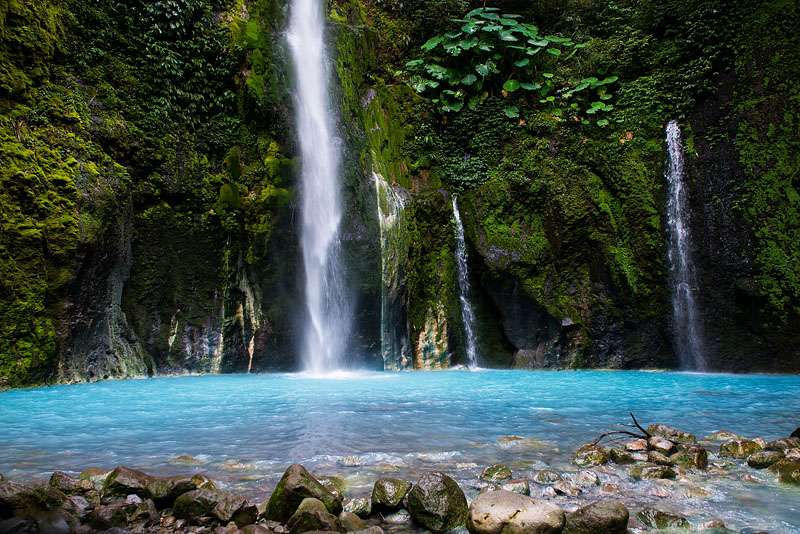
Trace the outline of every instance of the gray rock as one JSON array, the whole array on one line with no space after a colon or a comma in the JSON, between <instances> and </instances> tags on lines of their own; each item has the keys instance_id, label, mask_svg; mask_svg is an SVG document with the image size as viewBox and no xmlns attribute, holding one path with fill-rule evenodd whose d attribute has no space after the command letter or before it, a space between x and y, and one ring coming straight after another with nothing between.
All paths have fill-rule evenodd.
<instances>
[{"instance_id":1,"label":"gray rock","mask_svg":"<svg viewBox=\"0 0 800 534\"><path fill-rule=\"evenodd\" d=\"M374 484L371 497L372 509L376 511L394 511L401 507L403 500L410 490L413 485L409 482L401 479L391 478L380 478Z\"/></svg>"},{"instance_id":2,"label":"gray rock","mask_svg":"<svg viewBox=\"0 0 800 534\"><path fill-rule=\"evenodd\" d=\"M15 509L21 506L24 500L24 496L29 489L28 487L11 481L4 481L0 483L0 518L7 518L13 516Z\"/></svg>"},{"instance_id":3,"label":"gray rock","mask_svg":"<svg viewBox=\"0 0 800 534\"><path fill-rule=\"evenodd\" d=\"M483 471L480 477L482 480L490 482L500 482L511 479L513 475L511 470L508 466L501 464L496 464L486 467Z\"/></svg>"},{"instance_id":4,"label":"gray rock","mask_svg":"<svg viewBox=\"0 0 800 534\"><path fill-rule=\"evenodd\" d=\"M411 522L412 520L410 513L406 509L401 509L396 512L383 517L384 522L390 524L406 524Z\"/></svg>"},{"instance_id":5,"label":"gray rock","mask_svg":"<svg viewBox=\"0 0 800 534\"><path fill-rule=\"evenodd\" d=\"M473 534L559 534L564 527L565 519L564 513L560 508L553 504L502 490L480 494L470 505L467 526L468 530Z\"/></svg>"},{"instance_id":6,"label":"gray rock","mask_svg":"<svg viewBox=\"0 0 800 534\"><path fill-rule=\"evenodd\" d=\"M180 495L175 501L173 511L175 517L186 520L192 523L198 523L201 518L208 517L214 518L224 524L234 521L237 525L244 526L255 522L259 513L256 506L249 504L244 497L213 489L197 489Z\"/></svg>"},{"instance_id":7,"label":"gray rock","mask_svg":"<svg viewBox=\"0 0 800 534\"><path fill-rule=\"evenodd\" d=\"M202 475L196 475L192 477L155 477L120 465L103 478L102 492L104 497L122 497L133 494L153 500L159 509L171 507L176 499L183 494L198 489L214 489L215 485L211 480Z\"/></svg>"},{"instance_id":8,"label":"gray rock","mask_svg":"<svg viewBox=\"0 0 800 534\"><path fill-rule=\"evenodd\" d=\"M60 471L56 471L51 476L48 483L50 487L57 489L67 495L84 494L95 489L94 485L91 481L84 479L76 479Z\"/></svg>"},{"instance_id":9,"label":"gray rock","mask_svg":"<svg viewBox=\"0 0 800 534\"><path fill-rule=\"evenodd\" d=\"M793 449L788 449L784 451L783 451L786 458L790 460L796 460L800 461L800 448L795 448Z\"/></svg>"},{"instance_id":10,"label":"gray rock","mask_svg":"<svg viewBox=\"0 0 800 534\"><path fill-rule=\"evenodd\" d=\"M339 521L342 528L345 532L350 532L363 530L367 528L368 526L362 519L352 512L343 511L339 516Z\"/></svg>"},{"instance_id":11,"label":"gray rock","mask_svg":"<svg viewBox=\"0 0 800 534\"><path fill-rule=\"evenodd\" d=\"M737 440L731 440L724 443L720 447L719 456L740 459L744 459L754 453L764 449L757 441L745 439L739 439Z\"/></svg>"},{"instance_id":12,"label":"gray rock","mask_svg":"<svg viewBox=\"0 0 800 534\"><path fill-rule=\"evenodd\" d=\"M264 526L257 524L252 524L242 527L240 530L241 534L272 534L272 531Z\"/></svg>"},{"instance_id":13,"label":"gray rock","mask_svg":"<svg viewBox=\"0 0 800 534\"><path fill-rule=\"evenodd\" d=\"M299 534L310 531L335 531L342 532L343 530L338 518L330 513L323 502L315 498L305 498L300 504L296 510L287 522L287 526L291 534Z\"/></svg>"},{"instance_id":14,"label":"gray rock","mask_svg":"<svg viewBox=\"0 0 800 534\"><path fill-rule=\"evenodd\" d=\"M331 476L317 477L320 483L337 498L342 499L346 489L346 481L341 477L330 475Z\"/></svg>"},{"instance_id":15,"label":"gray rock","mask_svg":"<svg viewBox=\"0 0 800 534\"><path fill-rule=\"evenodd\" d=\"M598 475L594 471L588 470L584 470L575 475L573 479L576 484L581 487L600 486L600 479Z\"/></svg>"},{"instance_id":16,"label":"gray rock","mask_svg":"<svg viewBox=\"0 0 800 534\"><path fill-rule=\"evenodd\" d=\"M155 523L158 519L158 513L152 500L148 499L143 500L137 496L135 499L129 499L95 507L86 519L86 523L92 527L99 530L107 530L115 527L120 528L124 528L134 523L141 523L145 525Z\"/></svg>"},{"instance_id":17,"label":"gray rock","mask_svg":"<svg viewBox=\"0 0 800 534\"><path fill-rule=\"evenodd\" d=\"M667 456L671 454L675 451L675 444L671 441L662 436L657 435L652 437L648 441L648 445L649 449L653 450Z\"/></svg>"},{"instance_id":18,"label":"gray rock","mask_svg":"<svg viewBox=\"0 0 800 534\"><path fill-rule=\"evenodd\" d=\"M629 472L632 478L637 479L674 479L677 475L676 471L670 467L657 465L642 465L632 467Z\"/></svg>"},{"instance_id":19,"label":"gray rock","mask_svg":"<svg viewBox=\"0 0 800 534\"><path fill-rule=\"evenodd\" d=\"M702 469L706 469L708 466L708 454L707 450L699 446L689 446L682 449L670 456L670 461L675 464L685 468Z\"/></svg>"},{"instance_id":20,"label":"gray rock","mask_svg":"<svg viewBox=\"0 0 800 534\"><path fill-rule=\"evenodd\" d=\"M432 472L422 476L412 488L407 497L407 508L415 522L434 532L442 532L465 525L467 516L467 502L464 493L453 479L441 472Z\"/></svg>"},{"instance_id":21,"label":"gray rock","mask_svg":"<svg viewBox=\"0 0 800 534\"><path fill-rule=\"evenodd\" d=\"M365 529L357 531L354 531L350 534L385 534L383 529L381 527L375 526L370 526Z\"/></svg>"},{"instance_id":22,"label":"gray rock","mask_svg":"<svg viewBox=\"0 0 800 534\"><path fill-rule=\"evenodd\" d=\"M550 469L544 469L539 471L534 475L533 480L537 483L543 485L551 485L558 481L563 479L562 475L558 472Z\"/></svg>"},{"instance_id":23,"label":"gray rock","mask_svg":"<svg viewBox=\"0 0 800 534\"><path fill-rule=\"evenodd\" d=\"M609 457L611 461L619 465L625 465L632 464L636 461L631 453L625 450L620 449L616 448L612 448L608 450Z\"/></svg>"},{"instance_id":24,"label":"gray rock","mask_svg":"<svg viewBox=\"0 0 800 534\"><path fill-rule=\"evenodd\" d=\"M563 533L568 534L626 534L629 517L629 512L622 502L616 501L600 501L583 507L566 515L566 522Z\"/></svg>"},{"instance_id":25,"label":"gray rock","mask_svg":"<svg viewBox=\"0 0 800 534\"><path fill-rule=\"evenodd\" d=\"M663 424L652 424L647 427L647 431L650 435L661 436L675 443L696 443L696 438L694 435Z\"/></svg>"},{"instance_id":26,"label":"gray rock","mask_svg":"<svg viewBox=\"0 0 800 534\"><path fill-rule=\"evenodd\" d=\"M591 467L606 464L609 459L608 452L601 446L594 444L585 444L577 450L573 459L574 463L582 467Z\"/></svg>"},{"instance_id":27,"label":"gray rock","mask_svg":"<svg viewBox=\"0 0 800 534\"><path fill-rule=\"evenodd\" d=\"M672 466L674 465L671 459L665 455L660 452L653 450L648 451L647 457L647 461L654 464L668 466Z\"/></svg>"},{"instance_id":28,"label":"gray rock","mask_svg":"<svg viewBox=\"0 0 800 534\"><path fill-rule=\"evenodd\" d=\"M506 482L501 485L501 489L522 495L530 495L530 485L528 479L516 479L514 480L510 480Z\"/></svg>"},{"instance_id":29,"label":"gray rock","mask_svg":"<svg viewBox=\"0 0 800 534\"><path fill-rule=\"evenodd\" d=\"M764 449L770 451L784 451L788 449L800 448L800 438L796 437L789 437L776 440L766 443Z\"/></svg>"},{"instance_id":30,"label":"gray rock","mask_svg":"<svg viewBox=\"0 0 800 534\"><path fill-rule=\"evenodd\" d=\"M581 494L582 492L581 488L565 480L560 480L553 484L552 487L558 494L565 495L572 497L575 497Z\"/></svg>"},{"instance_id":31,"label":"gray rock","mask_svg":"<svg viewBox=\"0 0 800 534\"><path fill-rule=\"evenodd\" d=\"M650 508L641 509L637 514L637 518L644 524L649 527L659 529L690 529L691 525L685 517L679 515Z\"/></svg>"},{"instance_id":32,"label":"gray rock","mask_svg":"<svg viewBox=\"0 0 800 534\"><path fill-rule=\"evenodd\" d=\"M372 509L370 497L360 497L349 500L344 506L342 510L353 513L362 518L368 517L371 513Z\"/></svg>"},{"instance_id":33,"label":"gray rock","mask_svg":"<svg viewBox=\"0 0 800 534\"><path fill-rule=\"evenodd\" d=\"M757 469L764 469L784 459L784 452L780 450L762 450L764 451L759 451L752 454L747 458L747 464L751 467Z\"/></svg>"},{"instance_id":34,"label":"gray rock","mask_svg":"<svg viewBox=\"0 0 800 534\"><path fill-rule=\"evenodd\" d=\"M267 519L285 523L297 509L302 501L307 498L315 498L321 501L331 514L338 515L342 510L341 498L337 498L300 464L293 464L286 471L274 490L268 502L265 513Z\"/></svg>"}]
</instances>

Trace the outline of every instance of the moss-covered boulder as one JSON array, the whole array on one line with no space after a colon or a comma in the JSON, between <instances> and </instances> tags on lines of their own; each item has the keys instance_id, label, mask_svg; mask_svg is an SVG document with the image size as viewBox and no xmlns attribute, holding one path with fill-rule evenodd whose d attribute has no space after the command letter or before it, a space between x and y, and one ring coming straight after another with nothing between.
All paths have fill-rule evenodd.
<instances>
[{"instance_id":1,"label":"moss-covered boulder","mask_svg":"<svg viewBox=\"0 0 800 534\"><path fill-rule=\"evenodd\" d=\"M346 502L343 507L343 510L348 512L353 513L362 518L370 517L369 516L372 510L371 497L357 497Z\"/></svg>"},{"instance_id":2,"label":"moss-covered boulder","mask_svg":"<svg viewBox=\"0 0 800 534\"><path fill-rule=\"evenodd\" d=\"M691 525L685 517L679 515L650 508L646 508L641 510L637 513L637 517L642 523L651 528L660 529L690 529Z\"/></svg>"},{"instance_id":3,"label":"moss-covered boulder","mask_svg":"<svg viewBox=\"0 0 800 534\"><path fill-rule=\"evenodd\" d=\"M412 483L401 479L391 478L381 478L376 481L373 488L371 499L373 509L377 511L394 511L401 507L403 500L412 487Z\"/></svg>"},{"instance_id":4,"label":"moss-covered boulder","mask_svg":"<svg viewBox=\"0 0 800 534\"><path fill-rule=\"evenodd\" d=\"M670 461L674 464L685 468L702 469L706 469L708 466L708 453L705 448L697 446L690 446L680 450L669 457Z\"/></svg>"},{"instance_id":5,"label":"moss-covered boulder","mask_svg":"<svg viewBox=\"0 0 800 534\"><path fill-rule=\"evenodd\" d=\"M629 472L632 478L639 480L640 479L675 479L677 475L676 471L672 467L661 465L637 465L632 467Z\"/></svg>"},{"instance_id":6,"label":"moss-covered boulder","mask_svg":"<svg viewBox=\"0 0 800 534\"><path fill-rule=\"evenodd\" d=\"M413 520L422 526L434 532L443 532L466 524L468 506L465 495L454 479L440 472L432 472L424 475L416 482L408 494L407 501L407 508Z\"/></svg>"},{"instance_id":7,"label":"moss-covered boulder","mask_svg":"<svg viewBox=\"0 0 800 534\"><path fill-rule=\"evenodd\" d=\"M744 459L754 453L763 449L763 446L754 440L744 439L739 439L735 440L731 440L724 443L720 446L719 456L740 459Z\"/></svg>"},{"instance_id":8,"label":"moss-covered boulder","mask_svg":"<svg viewBox=\"0 0 800 534\"><path fill-rule=\"evenodd\" d=\"M205 517L227 524L233 520L239 527L254 523L257 519L258 513L256 506L250 504L244 496L236 495L214 489L197 489L180 495L174 503L173 512L176 517L192 523L201 523Z\"/></svg>"},{"instance_id":9,"label":"moss-covered boulder","mask_svg":"<svg viewBox=\"0 0 800 534\"><path fill-rule=\"evenodd\" d=\"M551 485L563 479L562 475L558 472L551 469L543 469L536 472L533 479L536 483L544 485Z\"/></svg>"},{"instance_id":10,"label":"moss-covered boulder","mask_svg":"<svg viewBox=\"0 0 800 534\"><path fill-rule=\"evenodd\" d=\"M556 505L543 501L501 490L480 494L469 506L467 525L469 532L473 534L490 534L513 533L552 534L560 533L564 525L564 512Z\"/></svg>"},{"instance_id":11,"label":"moss-covered boulder","mask_svg":"<svg viewBox=\"0 0 800 534\"><path fill-rule=\"evenodd\" d=\"M492 482L499 482L511 479L513 475L511 469L507 466L503 464L495 464L487 467L482 471L480 478L485 481Z\"/></svg>"},{"instance_id":12,"label":"moss-covered boulder","mask_svg":"<svg viewBox=\"0 0 800 534\"><path fill-rule=\"evenodd\" d=\"M784 451L789 449L800 448L800 438L796 437L789 437L776 440L774 440L766 443L764 447L765 450L776 451Z\"/></svg>"},{"instance_id":13,"label":"moss-covered boulder","mask_svg":"<svg viewBox=\"0 0 800 534\"><path fill-rule=\"evenodd\" d=\"M285 523L297 509L305 498L314 498L320 500L331 514L338 515L342 510L342 500L334 495L326 488L310 473L301 465L293 464L286 471L274 490L268 502L265 514L267 519Z\"/></svg>"},{"instance_id":14,"label":"moss-covered boulder","mask_svg":"<svg viewBox=\"0 0 800 534\"><path fill-rule=\"evenodd\" d=\"M614 463L620 465L625 465L632 464L636 461L633 456L630 452L622 449L616 448L612 448L608 450L609 459Z\"/></svg>"},{"instance_id":15,"label":"moss-covered boulder","mask_svg":"<svg viewBox=\"0 0 800 534\"><path fill-rule=\"evenodd\" d=\"M291 534L299 534L311 531L318 531L341 532L343 530L338 518L329 512L325 504L317 498L305 498L300 504L296 510L288 520L286 525Z\"/></svg>"},{"instance_id":16,"label":"moss-covered boulder","mask_svg":"<svg viewBox=\"0 0 800 534\"><path fill-rule=\"evenodd\" d=\"M747 465L755 469L764 469L784 459L784 451L768 450L762 450L754 453L747 457Z\"/></svg>"},{"instance_id":17,"label":"moss-covered boulder","mask_svg":"<svg viewBox=\"0 0 800 534\"><path fill-rule=\"evenodd\" d=\"M77 479L72 477L61 471L56 471L51 476L48 482L49 486L58 490L67 495L84 494L94 490L94 485L91 481L84 479Z\"/></svg>"},{"instance_id":18,"label":"moss-covered boulder","mask_svg":"<svg viewBox=\"0 0 800 534\"><path fill-rule=\"evenodd\" d=\"M346 481L342 477L331 475L329 476L324 476L318 477L319 482L336 497L342 499L346 489Z\"/></svg>"},{"instance_id":19,"label":"moss-covered boulder","mask_svg":"<svg viewBox=\"0 0 800 534\"><path fill-rule=\"evenodd\" d=\"M339 516L339 521L342 529L346 532L351 532L363 530L368 527L367 523L357 515L351 512L343 511Z\"/></svg>"},{"instance_id":20,"label":"moss-covered boulder","mask_svg":"<svg viewBox=\"0 0 800 534\"><path fill-rule=\"evenodd\" d=\"M775 463L769 467L770 470L778 474L778 481L782 483L800 486L800 461L796 460L784 459Z\"/></svg>"},{"instance_id":21,"label":"moss-covered boulder","mask_svg":"<svg viewBox=\"0 0 800 534\"><path fill-rule=\"evenodd\" d=\"M564 527L563 534L626 534L629 517L629 512L622 502L616 501L600 501L583 507L566 515L566 522Z\"/></svg>"},{"instance_id":22,"label":"moss-covered boulder","mask_svg":"<svg viewBox=\"0 0 800 534\"><path fill-rule=\"evenodd\" d=\"M608 462L609 458L607 450L601 446L596 444L585 444L577 450L573 459L574 463L582 467L590 467L602 465Z\"/></svg>"}]
</instances>

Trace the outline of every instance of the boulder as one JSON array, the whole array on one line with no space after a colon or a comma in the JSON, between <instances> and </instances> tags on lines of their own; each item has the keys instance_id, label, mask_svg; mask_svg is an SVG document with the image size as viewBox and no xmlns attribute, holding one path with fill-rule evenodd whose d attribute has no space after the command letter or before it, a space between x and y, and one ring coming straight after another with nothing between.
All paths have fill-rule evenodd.
<instances>
[{"instance_id":1,"label":"boulder","mask_svg":"<svg viewBox=\"0 0 800 534\"><path fill-rule=\"evenodd\" d=\"M671 459L664 454L654 450L652 450L647 452L647 461L654 464L668 466L673 466L674 464Z\"/></svg>"},{"instance_id":2,"label":"boulder","mask_svg":"<svg viewBox=\"0 0 800 534\"><path fill-rule=\"evenodd\" d=\"M660 529L690 529L691 525L685 517L679 515L650 508L641 509L637 514L637 518L645 525L651 528Z\"/></svg>"},{"instance_id":3,"label":"boulder","mask_svg":"<svg viewBox=\"0 0 800 534\"><path fill-rule=\"evenodd\" d=\"M338 518L330 513L324 503L318 499L311 497L303 500L287 522L287 527L291 534L299 534L310 531L321 531L342 532L343 530Z\"/></svg>"},{"instance_id":4,"label":"boulder","mask_svg":"<svg viewBox=\"0 0 800 534\"><path fill-rule=\"evenodd\" d=\"M533 478L534 482L544 485L551 485L558 481L562 480L562 476L559 472L549 469L544 469L539 471L535 474Z\"/></svg>"},{"instance_id":5,"label":"boulder","mask_svg":"<svg viewBox=\"0 0 800 534\"><path fill-rule=\"evenodd\" d=\"M637 479L675 479L677 475L676 471L672 468L668 466L654 465L643 465L632 467L629 472L632 478Z\"/></svg>"},{"instance_id":6,"label":"boulder","mask_svg":"<svg viewBox=\"0 0 800 534\"><path fill-rule=\"evenodd\" d=\"M800 438L800 427L796 428L790 436L791 437L793 437Z\"/></svg>"},{"instance_id":7,"label":"boulder","mask_svg":"<svg viewBox=\"0 0 800 534\"><path fill-rule=\"evenodd\" d=\"M776 440L766 443L763 449L770 451L784 451L789 449L800 448L800 438L794 437L789 437Z\"/></svg>"},{"instance_id":8,"label":"boulder","mask_svg":"<svg viewBox=\"0 0 800 534\"><path fill-rule=\"evenodd\" d=\"M341 477L331 475L331 476L318 477L319 482L336 497L342 499L346 489L346 481Z\"/></svg>"},{"instance_id":9,"label":"boulder","mask_svg":"<svg viewBox=\"0 0 800 534\"><path fill-rule=\"evenodd\" d=\"M413 485L409 482L401 479L391 478L380 478L374 484L371 497L372 509L376 511L394 511L401 507L403 500L410 490Z\"/></svg>"},{"instance_id":10,"label":"boulder","mask_svg":"<svg viewBox=\"0 0 800 534\"><path fill-rule=\"evenodd\" d=\"M232 521L241 526L255 523L259 511L243 497L214 489L196 489L180 495L175 501L173 511L175 517L186 520L191 523L199 523L201 518L208 517L215 519L222 523L227 524Z\"/></svg>"},{"instance_id":11,"label":"boulder","mask_svg":"<svg viewBox=\"0 0 800 534\"><path fill-rule=\"evenodd\" d=\"M358 497L350 500L344 505L343 510L348 512L353 513L362 518L370 517L369 516L372 510L371 501L371 497Z\"/></svg>"},{"instance_id":12,"label":"boulder","mask_svg":"<svg viewBox=\"0 0 800 534\"><path fill-rule=\"evenodd\" d=\"M564 526L565 518L564 512L556 505L543 501L501 490L480 494L470 505L467 523L467 528L471 534L557 534L561 532Z\"/></svg>"},{"instance_id":13,"label":"boulder","mask_svg":"<svg viewBox=\"0 0 800 534\"><path fill-rule=\"evenodd\" d=\"M579 471L579 473L573 477L574 482L581 487L586 487L599 486L601 482L599 476L593 471L589 470Z\"/></svg>"},{"instance_id":14,"label":"boulder","mask_svg":"<svg viewBox=\"0 0 800 534\"><path fill-rule=\"evenodd\" d=\"M105 497L122 497L133 494L146 498L152 499L159 509L171 507L179 495L198 489L214 489L215 485L211 480L201 474L190 477L156 477L121 465L104 477L102 492Z\"/></svg>"},{"instance_id":15,"label":"boulder","mask_svg":"<svg viewBox=\"0 0 800 534\"><path fill-rule=\"evenodd\" d=\"M709 441L720 442L724 442L739 439L743 439L743 437L739 435L729 431L725 430L719 430L705 437L705 440Z\"/></svg>"},{"instance_id":16,"label":"boulder","mask_svg":"<svg viewBox=\"0 0 800 534\"><path fill-rule=\"evenodd\" d=\"M800 461L800 448L795 448L793 449L788 449L784 451L784 455L787 459Z\"/></svg>"},{"instance_id":17,"label":"boulder","mask_svg":"<svg viewBox=\"0 0 800 534\"><path fill-rule=\"evenodd\" d=\"M143 472L125 467L126 466L119 466L109 473L105 478L103 486L103 495L107 497L124 497L133 494L143 498L150 498L150 493L148 486L152 481L152 477Z\"/></svg>"},{"instance_id":18,"label":"boulder","mask_svg":"<svg viewBox=\"0 0 800 534\"><path fill-rule=\"evenodd\" d=\"M649 449L660 453L667 456L675 452L675 444L671 441L660 435L652 436L648 441L648 447Z\"/></svg>"},{"instance_id":19,"label":"boulder","mask_svg":"<svg viewBox=\"0 0 800 534\"><path fill-rule=\"evenodd\" d=\"M407 501L407 507L413 519L422 526L434 532L443 532L464 525L467 517L467 503L465 495L454 479L440 472L432 472L422 476L414 485L408 494Z\"/></svg>"},{"instance_id":20,"label":"boulder","mask_svg":"<svg viewBox=\"0 0 800 534\"><path fill-rule=\"evenodd\" d=\"M350 532L363 530L367 528L368 526L363 520L354 513L343 511L339 516L339 521L342 528L345 532Z\"/></svg>"},{"instance_id":21,"label":"boulder","mask_svg":"<svg viewBox=\"0 0 800 534\"><path fill-rule=\"evenodd\" d=\"M257 524L253 524L242 527L240 530L240 534L273 534L271 530L270 530L264 526Z\"/></svg>"},{"instance_id":22,"label":"boulder","mask_svg":"<svg viewBox=\"0 0 800 534\"><path fill-rule=\"evenodd\" d=\"M631 453L625 450L620 449L616 448L612 448L608 450L609 457L612 462L621 465L627 465L632 464L636 461Z\"/></svg>"},{"instance_id":23,"label":"boulder","mask_svg":"<svg viewBox=\"0 0 800 534\"><path fill-rule=\"evenodd\" d=\"M29 487L10 481L2 481L0 484L0 519L12 517L16 508L20 507L24 499L24 495L29 491Z\"/></svg>"},{"instance_id":24,"label":"boulder","mask_svg":"<svg viewBox=\"0 0 800 534\"><path fill-rule=\"evenodd\" d=\"M286 471L274 490L269 500L265 513L267 519L285 523L297 509L301 502L307 498L315 498L321 501L331 514L338 515L342 510L342 500L334 495L327 489L301 465L293 464Z\"/></svg>"},{"instance_id":25,"label":"boulder","mask_svg":"<svg viewBox=\"0 0 800 534\"><path fill-rule=\"evenodd\" d=\"M48 483L49 486L58 490L67 495L84 494L90 491L94 490L94 485L91 481L84 479L76 479L60 471L56 471L51 476Z\"/></svg>"},{"instance_id":26,"label":"boulder","mask_svg":"<svg viewBox=\"0 0 800 534\"><path fill-rule=\"evenodd\" d=\"M757 441L745 439L729 440L721 445L719 455L721 457L728 457L738 459L744 459L754 453L764 449Z\"/></svg>"},{"instance_id":27,"label":"boulder","mask_svg":"<svg viewBox=\"0 0 800 534\"><path fill-rule=\"evenodd\" d=\"M622 502L616 501L600 501L583 507L566 515L566 521L563 534L626 534L629 517L629 512Z\"/></svg>"},{"instance_id":28,"label":"boulder","mask_svg":"<svg viewBox=\"0 0 800 534\"><path fill-rule=\"evenodd\" d=\"M485 468L481 474L480 478L485 481L492 482L499 482L511 479L512 477L512 471L508 466L501 464L495 464Z\"/></svg>"},{"instance_id":29,"label":"boulder","mask_svg":"<svg viewBox=\"0 0 800 534\"><path fill-rule=\"evenodd\" d=\"M568 481L564 480L560 480L553 484L552 487L556 492L557 494L570 496L571 497L576 497L582 493L581 488L575 485Z\"/></svg>"},{"instance_id":30,"label":"boulder","mask_svg":"<svg viewBox=\"0 0 800 534\"><path fill-rule=\"evenodd\" d=\"M625 450L631 452L642 452L648 450L648 441L644 439L637 439L629 441L625 445Z\"/></svg>"},{"instance_id":31,"label":"boulder","mask_svg":"<svg viewBox=\"0 0 800 534\"><path fill-rule=\"evenodd\" d=\"M778 474L778 481L785 484L800 485L800 461L787 459L783 459L770 466L769 469Z\"/></svg>"},{"instance_id":32,"label":"boulder","mask_svg":"<svg viewBox=\"0 0 800 534\"><path fill-rule=\"evenodd\" d=\"M784 459L784 452L780 450L762 450L754 453L747 457L747 464L754 469L764 469Z\"/></svg>"},{"instance_id":33,"label":"boulder","mask_svg":"<svg viewBox=\"0 0 800 534\"><path fill-rule=\"evenodd\" d=\"M669 458L672 463L685 468L702 469L706 469L708 466L708 453L705 448L697 446L690 446L683 448L669 457Z\"/></svg>"},{"instance_id":34,"label":"boulder","mask_svg":"<svg viewBox=\"0 0 800 534\"><path fill-rule=\"evenodd\" d=\"M669 426L661 424L652 424L647 427L647 432L652 436L661 436L675 443L694 443L697 441L695 436L693 434L679 430Z\"/></svg>"},{"instance_id":35,"label":"boulder","mask_svg":"<svg viewBox=\"0 0 800 534\"><path fill-rule=\"evenodd\" d=\"M607 451L601 446L594 444L585 444L577 450L573 459L574 463L582 467L590 467L602 465L608 462L609 458Z\"/></svg>"},{"instance_id":36,"label":"boulder","mask_svg":"<svg viewBox=\"0 0 800 534\"><path fill-rule=\"evenodd\" d=\"M143 499L133 494L123 501L117 501L109 504L96 507L86 518L86 523L97 530L107 530L115 527L125 528L135 523L146 525L152 524L158 521L159 516L152 499Z\"/></svg>"},{"instance_id":37,"label":"boulder","mask_svg":"<svg viewBox=\"0 0 800 534\"><path fill-rule=\"evenodd\" d=\"M506 482L501 485L501 489L522 495L530 495L530 485L528 479L516 479L514 480L510 480Z\"/></svg>"}]
</instances>

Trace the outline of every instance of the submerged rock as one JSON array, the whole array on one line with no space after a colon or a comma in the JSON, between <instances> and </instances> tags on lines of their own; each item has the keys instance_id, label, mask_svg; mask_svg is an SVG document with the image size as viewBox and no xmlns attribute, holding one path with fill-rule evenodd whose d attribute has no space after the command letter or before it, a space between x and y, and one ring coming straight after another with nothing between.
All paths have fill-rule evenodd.
<instances>
[{"instance_id":1,"label":"submerged rock","mask_svg":"<svg viewBox=\"0 0 800 534\"><path fill-rule=\"evenodd\" d=\"M574 459L573 458L574 463L582 467L591 467L601 465L607 463L609 459L606 449L596 444L585 444L576 451Z\"/></svg>"},{"instance_id":2,"label":"submerged rock","mask_svg":"<svg viewBox=\"0 0 800 534\"><path fill-rule=\"evenodd\" d=\"M554 504L502 490L480 494L470 505L467 526L468 530L473 534L556 534L562 532L565 521L564 512Z\"/></svg>"},{"instance_id":3,"label":"submerged rock","mask_svg":"<svg viewBox=\"0 0 800 534\"><path fill-rule=\"evenodd\" d=\"M372 507L374 511L394 511L400 508L403 500L410 490L413 485L409 482L401 479L391 478L381 478L376 481L374 485L371 497Z\"/></svg>"},{"instance_id":4,"label":"submerged rock","mask_svg":"<svg viewBox=\"0 0 800 534\"><path fill-rule=\"evenodd\" d=\"M763 449L763 446L754 440L741 439L727 441L721 445L719 455L721 457L728 457L738 459L744 459L754 453Z\"/></svg>"},{"instance_id":5,"label":"submerged rock","mask_svg":"<svg viewBox=\"0 0 800 534\"><path fill-rule=\"evenodd\" d=\"M685 468L702 469L706 469L708 466L708 453L705 448L697 446L690 446L678 451L669 457L670 461L677 465Z\"/></svg>"},{"instance_id":6,"label":"submerged rock","mask_svg":"<svg viewBox=\"0 0 800 534\"><path fill-rule=\"evenodd\" d=\"M353 513L362 518L368 517L371 513L372 509L370 497L359 497L357 498L353 498L344 505L343 510L348 512Z\"/></svg>"},{"instance_id":7,"label":"submerged rock","mask_svg":"<svg viewBox=\"0 0 800 534\"><path fill-rule=\"evenodd\" d=\"M599 476L593 471L589 470L580 471L575 477L574 475L574 481L578 486L584 487L599 486L601 482Z\"/></svg>"},{"instance_id":8,"label":"submerged rock","mask_svg":"<svg viewBox=\"0 0 800 534\"><path fill-rule=\"evenodd\" d=\"M291 534L299 534L310 531L336 531L341 532L343 530L338 518L329 512L325 504L318 499L310 497L303 500L287 522L287 527Z\"/></svg>"},{"instance_id":9,"label":"submerged rock","mask_svg":"<svg viewBox=\"0 0 800 534\"><path fill-rule=\"evenodd\" d=\"M600 501L583 507L566 515L566 521L563 534L626 534L629 517L629 511L620 501Z\"/></svg>"},{"instance_id":10,"label":"submerged rock","mask_svg":"<svg viewBox=\"0 0 800 534\"><path fill-rule=\"evenodd\" d=\"M575 497L581 494L582 492L581 488L575 485L568 481L564 480L559 480L551 486L556 492L557 494L566 495L571 497Z\"/></svg>"},{"instance_id":11,"label":"submerged rock","mask_svg":"<svg viewBox=\"0 0 800 534\"><path fill-rule=\"evenodd\" d=\"M657 529L690 529L691 525L687 519L680 515L649 508L641 509L637 514L637 518L644 524L649 527Z\"/></svg>"},{"instance_id":12,"label":"submerged rock","mask_svg":"<svg viewBox=\"0 0 800 534\"><path fill-rule=\"evenodd\" d=\"M783 451L777 450L762 450L754 453L747 457L747 464L751 467L757 469L763 469L767 468L783 459L784 455Z\"/></svg>"},{"instance_id":13,"label":"submerged rock","mask_svg":"<svg viewBox=\"0 0 800 534\"><path fill-rule=\"evenodd\" d=\"M652 424L647 427L647 431L650 435L663 437L675 443L694 443L697 441L694 435L666 425L660 424Z\"/></svg>"},{"instance_id":14,"label":"submerged rock","mask_svg":"<svg viewBox=\"0 0 800 534\"><path fill-rule=\"evenodd\" d=\"M415 521L424 527L435 532L443 532L464 525L467 517L467 503L465 495L454 479L440 472L432 472L422 476L412 488L408 494L407 504L408 510Z\"/></svg>"},{"instance_id":15,"label":"submerged rock","mask_svg":"<svg viewBox=\"0 0 800 534\"><path fill-rule=\"evenodd\" d=\"M495 464L485 468L481 474L480 478L485 481L492 482L499 482L511 479L513 475L511 469L507 466L503 464Z\"/></svg>"},{"instance_id":16,"label":"submerged rock","mask_svg":"<svg viewBox=\"0 0 800 534\"><path fill-rule=\"evenodd\" d=\"M285 523L297 509L305 498L315 498L320 500L331 514L338 515L342 510L342 500L334 495L301 465L293 464L286 471L274 490L268 502L265 514L266 518L272 520Z\"/></svg>"}]
</instances>

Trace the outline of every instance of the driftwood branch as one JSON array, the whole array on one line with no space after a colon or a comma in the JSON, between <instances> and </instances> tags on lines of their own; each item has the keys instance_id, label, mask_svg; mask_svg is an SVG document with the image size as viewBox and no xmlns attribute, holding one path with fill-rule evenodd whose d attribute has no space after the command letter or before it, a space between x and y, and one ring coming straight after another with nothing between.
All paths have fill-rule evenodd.
<instances>
[{"instance_id":1,"label":"driftwood branch","mask_svg":"<svg viewBox=\"0 0 800 534\"><path fill-rule=\"evenodd\" d=\"M630 414L633 424L623 425L634 429L638 429L641 433L627 430L613 430L601 434L592 444L596 445L604 439L614 436L616 437L611 440L615 440L621 439L622 436L632 437L636 439L643 439L648 440L652 435L644 428L640 424L632 412Z\"/></svg>"}]
</instances>

